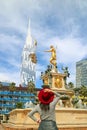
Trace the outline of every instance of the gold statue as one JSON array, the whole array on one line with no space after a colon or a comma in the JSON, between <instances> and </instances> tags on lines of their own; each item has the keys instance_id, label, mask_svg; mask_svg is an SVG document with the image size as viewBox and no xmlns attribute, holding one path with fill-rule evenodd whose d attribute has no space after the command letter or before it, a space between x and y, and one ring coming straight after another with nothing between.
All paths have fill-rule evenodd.
<instances>
[{"instance_id":1,"label":"gold statue","mask_svg":"<svg viewBox=\"0 0 87 130\"><path fill-rule=\"evenodd\" d=\"M45 78L44 80L44 84L47 85L48 85L48 78Z\"/></svg>"},{"instance_id":2,"label":"gold statue","mask_svg":"<svg viewBox=\"0 0 87 130\"><path fill-rule=\"evenodd\" d=\"M56 50L51 44L50 48L51 49L44 52L51 52L51 56L50 61L51 64L56 67L57 63L56 62Z\"/></svg>"},{"instance_id":3,"label":"gold statue","mask_svg":"<svg viewBox=\"0 0 87 130\"><path fill-rule=\"evenodd\" d=\"M60 77L56 77L55 80L55 87L58 88L62 88L62 79Z\"/></svg>"}]
</instances>

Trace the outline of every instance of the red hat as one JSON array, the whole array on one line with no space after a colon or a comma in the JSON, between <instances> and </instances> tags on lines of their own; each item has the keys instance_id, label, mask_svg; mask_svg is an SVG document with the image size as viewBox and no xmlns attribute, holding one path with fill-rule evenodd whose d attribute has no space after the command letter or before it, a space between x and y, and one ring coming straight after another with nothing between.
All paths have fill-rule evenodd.
<instances>
[{"instance_id":1,"label":"red hat","mask_svg":"<svg viewBox=\"0 0 87 130\"><path fill-rule=\"evenodd\" d=\"M54 97L54 93L52 92L47 92L43 91L46 89L43 89L39 92L38 97L40 102L44 104L48 104L53 101Z\"/></svg>"}]
</instances>

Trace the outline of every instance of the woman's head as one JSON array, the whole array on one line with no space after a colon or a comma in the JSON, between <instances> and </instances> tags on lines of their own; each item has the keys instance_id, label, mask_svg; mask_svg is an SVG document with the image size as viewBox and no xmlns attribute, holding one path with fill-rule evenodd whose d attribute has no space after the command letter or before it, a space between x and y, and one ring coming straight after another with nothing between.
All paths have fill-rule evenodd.
<instances>
[{"instance_id":1,"label":"woman's head","mask_svg":"<svg viewBox=\"0 0 87 130\"><path fill-rule=\"evenodd\" d=\"M47 89L45 88L41 90L40 91L38 95L38 98L41 103L45 105L46 105L52 102L54 98L54 93L50 91L44 91Z\"/></svg>"}]
</instances>

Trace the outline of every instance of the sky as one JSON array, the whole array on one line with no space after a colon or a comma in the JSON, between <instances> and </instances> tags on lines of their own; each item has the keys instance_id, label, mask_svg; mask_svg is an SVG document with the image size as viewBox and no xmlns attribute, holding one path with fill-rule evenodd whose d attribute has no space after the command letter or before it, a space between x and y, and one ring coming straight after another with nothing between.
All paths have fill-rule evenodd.
<instances>
[{"instance_id":1,"label":"sky","mask_svg":"<svg viewBox=\"0 0 87 130\"><path fill-rule=\"evenodd\" d=\"M75 85L76 75L76 62L82 59L87 56L87 0L52 0L54 1L46 0L0 0L0 81L6 81L15 82L17 86L20 84L20 75L21 57L23 49L26 39L28 28L28 21L30 18L31 24L31 33L33 37L37 40L37 49L36 53L37 53L36 75L36 85L37 87L41 87L42 82L40 78L40 76L41 72L46 70L49 63L50 55L50 53L44 52L44 51L49 49L51 44L52 45L56 48L57 54L57 59L58 71L62 73L62 69L60 68L68 66L68 69L70 73L70 77L68 78L68 82L73 82Z\"/></svg>"}]
</instances>

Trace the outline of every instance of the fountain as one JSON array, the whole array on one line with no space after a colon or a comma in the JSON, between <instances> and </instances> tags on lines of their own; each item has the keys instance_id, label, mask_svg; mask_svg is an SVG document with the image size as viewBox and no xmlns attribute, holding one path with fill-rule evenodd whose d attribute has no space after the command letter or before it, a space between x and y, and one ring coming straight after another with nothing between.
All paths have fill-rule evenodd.
<instances>
[{"instance_id":1,"label":"fountain","mask_svg":"<svg viewBox=\"0 0 87 130\"><path fill-rule=\"evenodd\" d=\"M68 67L63 68L64 72L65 73L62 73L58 72L56 58L56 49L52 46L50 46L50 50L44 51L47 52L51 52L50 64L45 72L46 73L41 72L41 78L43 82L44 85L49 85L52 90L53 88L53 90L62 94L66 94L65 95L62 100L62 105L65 107L71 107L73 106L71 101L72 97L74 94L74 92L70 90L66 89L66 87L65 87L67 84L66 80L69 75L68 68Z\"/></svg>"},{"instance_id":2,"label":"fountain","mask_svg":"<svg viewBox=\"0 0 87 130\"><path fill-rule=\"evenodd\" d=\"M52 46L49 48L51 49L45 52L51 52L52 54L52 58L51 56L50 61L51 65L48 65L48 66L47 70L43 73L42 71L41 74L41 78L43 82L43 85L50 85L50 88L57 92L58 92L64 95L64 97L60 100L59 101L56 107L56 117L57 123L59 130L87 130L87 111L86 109L82 109L82 103L80 99L78 103L79 109L74 108L72 102L72 97L74 94L75 93L71 90L66 89L66 79L68 75L68 73L62 73L58 72L57 68L56 57L56 51L54 47ZM7 124L3 124L5 130L37 130L38 126L38 124L36 123L27 116L27 115L31 110L33 108L27 108L23 109L16 109L10 112L10 116L9 121ZM36 114L37 117L40 115ZM85 105L84 105L85 107L87 106Z\"/></svg>"}]
</instances>

